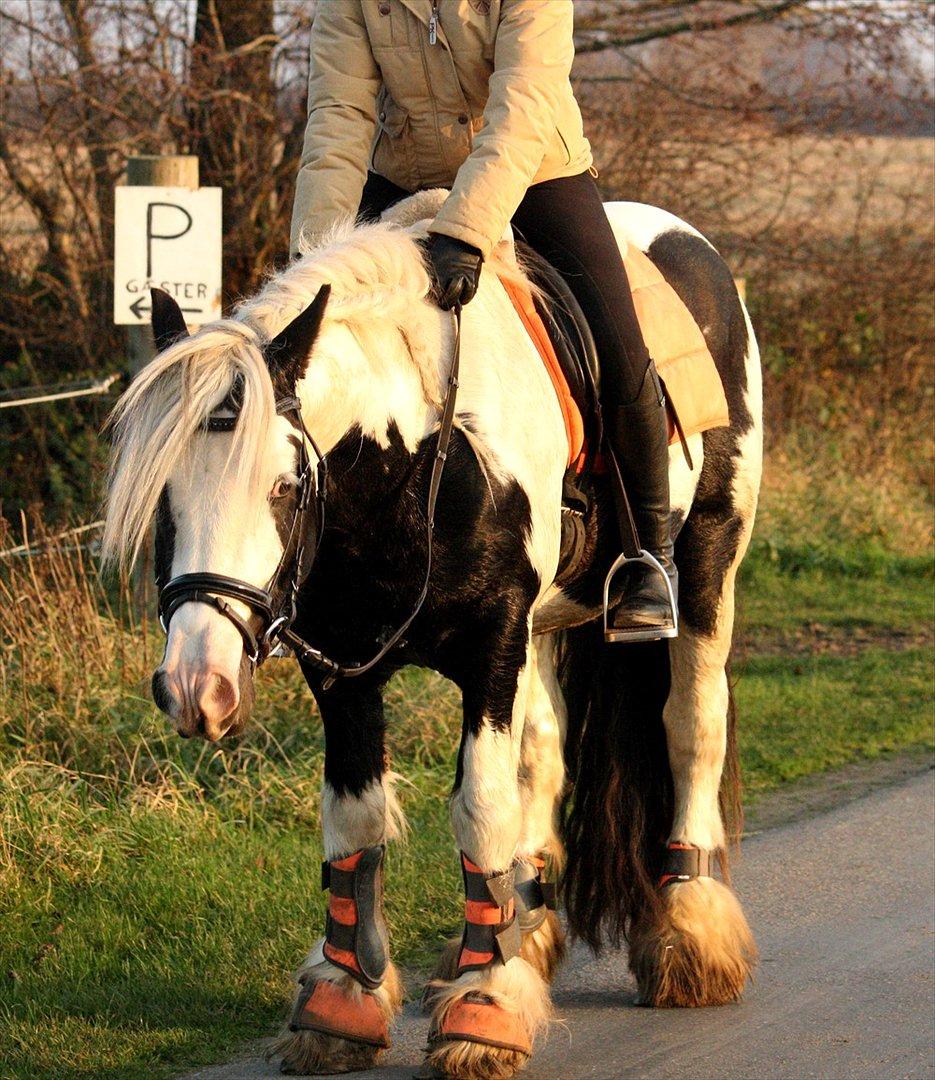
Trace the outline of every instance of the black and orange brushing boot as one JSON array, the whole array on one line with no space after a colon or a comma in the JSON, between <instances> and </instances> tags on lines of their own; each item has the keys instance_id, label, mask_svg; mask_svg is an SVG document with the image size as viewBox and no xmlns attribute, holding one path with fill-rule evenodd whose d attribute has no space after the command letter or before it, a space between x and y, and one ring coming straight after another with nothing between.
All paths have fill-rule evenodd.
<instances>
[{"instance_id":1,"label":"black and orange brushing boot","mask_svg":"<svg viewBox=\"0 0 935 1080\"><path fill-rule=\"evenodd\" d=\"M516 917L514 892L515 877L513 868L503 873L486 875L462 852L461 857L465 896L465 921L458 963L458 973L485 968L496 960L504 963L519 954L521 939L519 922Z\"/></svg>"},{"instance_id":2,"label":"black and orange brushing boot","mask_svg":"<svg viewBox=\"0 0 935 1080\"><path fill-rule=\"evenodd\" d=\"M322 884L330 893L323 954L330 963L351 975L360 986L323 979L307 979L297 999L289 1027L293 1031L312 1031L382 1048L390 1046L387 1018L373 995L360 990L374 990L384 982L389 961L387 931L382 907L384 846L377 846L360 850L345 858L322 863Z\"/></svg>"},{"instance_id":3,"label":"black and orange brushing boot","mask_svg":"<svg viewBox=\"0 0 935 1080\"><path fill-rule=\"evenodd\" d=\"M457 964L458 974L487 969L496 964L504 964L521 953L521 933L514 892L515 884L514 869L498 874L486 874L462 852L461 856L465 895L465 922ZM436 1020L429 1038L430 1053L447 1043L471 1043L528 1056L531 1052L531 1041L520 1015L508 1010L479 989L453 999Z\"/></svg>"}]
</instances>

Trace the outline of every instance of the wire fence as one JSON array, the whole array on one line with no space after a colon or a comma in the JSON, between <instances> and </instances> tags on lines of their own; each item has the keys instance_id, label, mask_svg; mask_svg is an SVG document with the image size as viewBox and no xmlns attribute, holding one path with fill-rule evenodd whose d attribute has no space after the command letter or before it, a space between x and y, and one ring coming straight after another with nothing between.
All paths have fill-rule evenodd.
<instances>
[{"instance_id":1,"label":"wire fence","mask_svg":"<svg viewBox=\"0 0 935 1080\"><path fill-rule=\"evenodd\" d=\"M44 386L22 387L0 392L0 409L33 405L83 397L106 394L122 378L119 372L101 378ZM65 539L78 537L101 529L105 523L102 519L63 531L36 544L24 543L0 552L0 559L15 557L28 557L40 554L51 546ZM77 544L76 547L88 549L88 544Z\"/></svg>"},{"instance_id":2,"label":"wire fence","mask_svg":"<svg viewBox=\"0 0 935 1080\"><path fill-rule=\"evenodd\" d=\"M121 377L118 372L100 379L44 386L20 388L0 392L0 409L31 405L87 396L106 394ZM21 395L11 399L9 395Z\"/></svg>"},{"instance_id":3,"label":"wire fence","mask_svg":"<svg viewBox=\"0 0 935 1080\"><path fill-rule=\"evenodd\" d=\"M105 525L105 520L101 519L96 521L72 528L50 537L43 538L42 542L34 545L26 543L17 546L0 552L0 559L17 556L28 557L42 553L46 549L64 539L78 536L101 529ZM90 545L80 544L74 547L88 550Z\"/></svg>"}]
</instances>

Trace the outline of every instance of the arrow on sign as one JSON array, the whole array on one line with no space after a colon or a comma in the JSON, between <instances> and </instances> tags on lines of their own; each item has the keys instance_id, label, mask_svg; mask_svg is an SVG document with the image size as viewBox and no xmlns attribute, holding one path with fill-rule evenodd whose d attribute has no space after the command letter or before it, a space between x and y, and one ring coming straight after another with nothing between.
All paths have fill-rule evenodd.
<instances>
[{"instance_id":1,"label":"arrow on sign","mask_svg":"<svg viewBox=\"0 0 935 1080\"><path fill-rule=\"evenodd\" d=\"M152 311L150 306L144 304L144 297L141 297L128 307L139 320L143 318L143 313ZM181 308L182 313L202 314L202 308L192 309Z\"/></svg>"}]
</instances>

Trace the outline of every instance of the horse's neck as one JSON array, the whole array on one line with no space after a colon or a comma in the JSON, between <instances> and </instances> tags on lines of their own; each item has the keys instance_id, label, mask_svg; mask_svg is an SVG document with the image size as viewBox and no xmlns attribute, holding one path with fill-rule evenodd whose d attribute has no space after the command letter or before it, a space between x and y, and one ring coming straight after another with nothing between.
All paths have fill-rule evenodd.
<instances>
[{"instance_id":1,"label":"horse's neck","mask_svg":"<svg viewBox=\"0 0 935 1080\"><path fill-rule=\"evenodd\" d=\"M380 344L379 355L368 356L352 333L339 323L329 328L315 348L308 370L297 388L307 426L321 449L330 458L335 450L350 441L365 442L384 452L387 461L398 459L402 450L412 454L437 423L438 408L427 402L422 373L409 354L404 339L397 333L387 334Z\"/></svg>"}]
</instances>

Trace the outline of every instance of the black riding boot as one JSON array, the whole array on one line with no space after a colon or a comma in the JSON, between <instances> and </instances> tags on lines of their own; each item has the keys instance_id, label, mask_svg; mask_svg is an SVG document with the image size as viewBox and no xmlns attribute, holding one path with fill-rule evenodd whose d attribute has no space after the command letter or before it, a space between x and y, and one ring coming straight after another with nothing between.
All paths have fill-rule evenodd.
<instances>
[{"instance_id":1,"label":"black riding boot","mask_svg":"<svg viewBox=\"0 0 935 1080\"><path fill-rule=\"evenodd\" d=\"M654 365L650 362L639 395L631 404L617 408L606 418L605 432L613 451L630 504L641 547L659 561L671 584L673 597L677 599L677 578L670 527L668 431L664 395ZM665 578L654 565L644 562L631 562L623 565L613 579L615 587L622 585L624 590L619 603L607 614L605 638L608 642L640 641L676 637L677 619ZM614 495L622 529L627 521L626 500L615 482Z\"/></svg>"}]
</instances>

